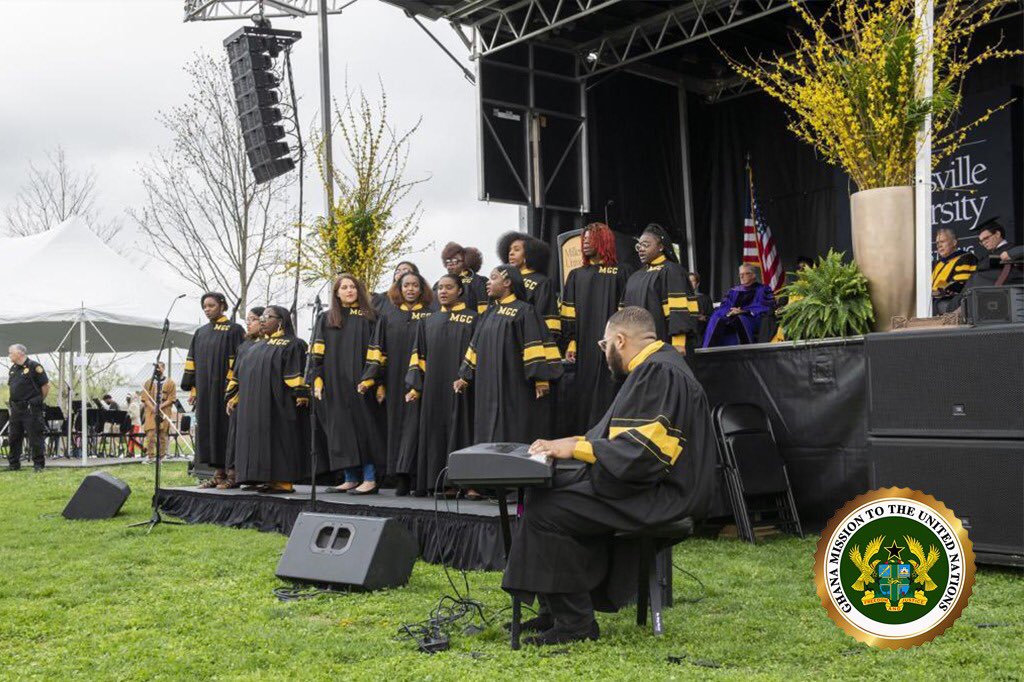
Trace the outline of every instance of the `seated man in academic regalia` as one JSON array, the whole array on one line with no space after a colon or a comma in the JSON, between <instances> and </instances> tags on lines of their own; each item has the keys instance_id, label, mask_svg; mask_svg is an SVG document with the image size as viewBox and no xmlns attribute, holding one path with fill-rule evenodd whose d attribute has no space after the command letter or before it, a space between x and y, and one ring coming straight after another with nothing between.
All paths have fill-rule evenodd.
<instances>
[{"instance_id":1,"label":"seated man in academic regalia","mask_svg":"<svg viewBox=\"0 0 1024 682\"><path fill-rule=\"evenodd\" d=\"M999 286L1024 284L1024 267L1019 262L1024 253L1024 249L1012 245L1006 238L1006 231L997 216L981 224L978 229L979 237L979 245L972 250L977 259L977 268L965 287L968 289L981 286Z\"/></svg>"},{"instance_id":2,"label":"seated man in academic regalia","mask_svg":"<svg viewBox=\"0 0 1024 682\"><path fill-rule=\"evenodd\" d=\"M616 532L634 532L690 517L698 522L706 512L714 489L715 444L707 397L680 353L658 339L653 316L644 308L629 306L609 317L600 345L610 370L624 383L604 416L583 436L533 442L530 453L583 462L579 468L557 470L551 488L532 488L527 491L523 516L517 525L501 587L531 604L536 595L540 603L537 617L523 623L524 630L540 633L525 640L527 644L552 645L599 638L594 610L616 611L636 596L638 559L635 543L614 538Z\"/></svg>"},{"instance_id":3,"label":"seated man in academic regalia","mask_svg":"<svg viewBox=\"0 0 1024 682\"><path fill-rule=\"evenodd\" d=\"M958 247L955 233L949 227L937 230L935 241L937 257L933 266L931 287L933 303L933 315L939 315L957 310L961 301L961 292L977 269L977 260L975 256Z\"/></svg>"},{"instance_id":4,"label":"seated man in academic regalia","mask_svg":"<svg viewBox=\"0 0 1024 682\"><path fill-rule=\"evenodd\" d=\"M763 317L775 309L775 304L772 289L766 285L758 283L756 270L752 265L744 263L739 268L739 285L734 287L727 292L720 305L711 316L704 336L703 347L726 346L754 343L758 338L758 332Z\"/></svg>"}]
</instances>

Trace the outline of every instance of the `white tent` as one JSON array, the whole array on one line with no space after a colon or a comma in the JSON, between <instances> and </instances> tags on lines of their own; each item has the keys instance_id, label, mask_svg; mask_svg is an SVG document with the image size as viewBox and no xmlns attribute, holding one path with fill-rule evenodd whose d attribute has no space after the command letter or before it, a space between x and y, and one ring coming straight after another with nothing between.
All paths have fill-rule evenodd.
<instances>
[{"instance_id":1,"label":"white tent","mask_svg":"<svg viewBox=\"0 0 1024 682\"><path fill-rule=\"evenodd\" d=\"M46 232L26 237L0 238L0 252L4 265L0 270L0 349L15 343L24 344L31 353L78 351L75 363L81 370L81 386L85 387L85 358L88 353L125 352L156 350L160 345L164 316L174 300L180 295L112 249L90 230L81 219L72 218ZM169 344L178 347L186 346L198 325L197 306L182 300L169 317ZM82 456L86 456L85 421L83 417ZM85 390L81 390L83 416L87 408Z\"/></svg>"}]
</instances>

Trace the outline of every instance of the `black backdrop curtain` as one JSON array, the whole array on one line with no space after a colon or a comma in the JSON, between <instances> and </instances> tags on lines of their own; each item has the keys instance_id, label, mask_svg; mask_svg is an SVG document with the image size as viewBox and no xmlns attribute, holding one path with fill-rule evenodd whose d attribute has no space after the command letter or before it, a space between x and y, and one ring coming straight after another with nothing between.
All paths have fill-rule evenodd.
<instances>
[{"instance_id":1,"label":"black backdrop curtain","mask_svg":"<svg viewBox=\"0 0 1024 682\"><path fill-rule=\"evenodd\" d=\"M627 73L616 73L593 85L588 92L591 220L603 220L607 201L610 226L622 233L638 235L648 223L657 222L667 228L680 246L685 260L685 226L680 152L681 146L677 87Z\"/></svg>"},{"instance_id":2,"label":"black backdrop curtain","mask_svg":"<svg viewBox=\"0 0 1024 682\"><path fill-rule=\"evenodd\" d=\"M742 255L742 232L748 189L744 160L749 152L759 207L772 232L779 256L787 272L794 269L797 256L824 254L830 246L850 252L848 189L845 175L820 160L811 146L801 143L786 129L787 121L782 107L761 93L717 104L707 104L691 97L689 107L697 266L712 294L717 295L736 283L736 271Z\"/></svg>"}]
</instances>

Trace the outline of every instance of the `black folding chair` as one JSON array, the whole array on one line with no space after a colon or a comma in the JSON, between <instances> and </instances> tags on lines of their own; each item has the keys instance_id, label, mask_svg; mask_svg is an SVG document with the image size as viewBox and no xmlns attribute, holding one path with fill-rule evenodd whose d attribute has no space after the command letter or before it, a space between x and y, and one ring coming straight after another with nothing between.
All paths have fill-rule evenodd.
<instances>
[{"instance_id":1,"label":"black folding chair","mask_svg":"<svg viewBox=\"0 0 1024 682\"><path fill-rule=\"evenodd\" d=\"M804 537L785 464L779 452L770 421L758 405L741 403L718 406L713 412L714 423L721 446L720 453L727 488L739 537L751 543L756 543L754 527L760 525L772 525L785 532Z\"/></svg>"},{"instance_id":2,"label":"black folding chair","mask_svg":"<svg viewBox=\"0 0 1024 682\"><path fill-rule=\"evenodd\" d=\"M46 453L48 457L58 457L67 452L62 446L67 436L67 421L61 407L47 405L44 409L45 430L44 435Z\"/></svg>"}]
</instances>

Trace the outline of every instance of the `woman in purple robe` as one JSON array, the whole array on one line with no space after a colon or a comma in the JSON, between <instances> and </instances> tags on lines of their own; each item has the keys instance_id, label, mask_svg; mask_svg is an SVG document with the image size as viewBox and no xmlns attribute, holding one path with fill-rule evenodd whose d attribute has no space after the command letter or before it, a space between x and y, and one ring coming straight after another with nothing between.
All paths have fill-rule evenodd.
<instances>
[{"instance_id":1,"label":"woman in purple robe","mask_svg":"<svg viewBox=\"0 0 1024 682\"><path fill-rule=\"evenodd\" d=\"M759 328L763 317L776 308L772 289L766 285L758 283L756 270L752 265L742 264L739 269L740 284L729 290L724 297L721 304L714 312L709 319L703 342L703 347L725 346L754 343L757 339Z\"/></svg>"}]
</instances>

